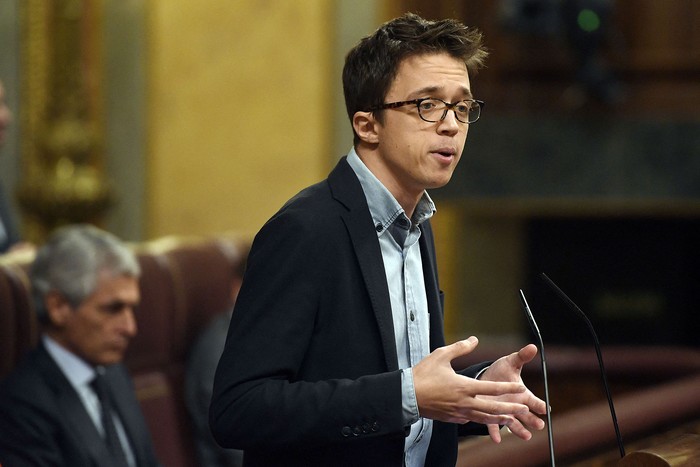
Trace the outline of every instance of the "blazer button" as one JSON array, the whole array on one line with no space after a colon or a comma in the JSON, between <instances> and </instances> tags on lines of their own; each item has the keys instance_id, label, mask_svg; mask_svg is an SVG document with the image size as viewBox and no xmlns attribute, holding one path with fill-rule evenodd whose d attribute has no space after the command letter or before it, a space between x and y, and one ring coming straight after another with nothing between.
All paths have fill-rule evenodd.
<instances>
[{"instance_id":1,"label":"blazer button","mask_svg":"<svg viewBox=\"0 0 700 467\"><path fill-rule=\"evenodd\" d=\"M364 423L362 426L362 433L364 434L368 434L370 431L370 424L368 423Z\"/></svg>"},{"instance_id":2,"label":"blazer button","mask_svg":"<svg viewBox=\"0 0 700 467\"><path fill-rule=\"evenodd\" d=\"M347 426L345 426L341 429L341 433L344 437L348 437L352 435L352 431L351 427Z\"/></svg>"},{"instance_id":3,"label":"blazer button","mask_svg":"<svg viewBox=\"0 0 700 467\"><path fill-rule=\"evenodd\" d=\"M380 424L378 422L374 422L371 427L371 431L376 433L377 432L380 430Z\"/></svg>"}]
</instances>

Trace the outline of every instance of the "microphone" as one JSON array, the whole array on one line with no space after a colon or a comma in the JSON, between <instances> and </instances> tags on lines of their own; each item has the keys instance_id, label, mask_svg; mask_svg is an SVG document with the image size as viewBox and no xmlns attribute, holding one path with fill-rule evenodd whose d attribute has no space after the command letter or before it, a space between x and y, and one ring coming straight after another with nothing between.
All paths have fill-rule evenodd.
<instances>
[{"instance_id":1,"label":"microphone","mask_svg":"<svg viewBox=\"0 0 700 467\"><path fill-rule=\"evenodd\" d=\"M599 340L591 322L586 315L544 272L540 276L549 287L567 304L569 308L576 312L584 321L587 325L592 336L600 370L602 381L608 402L615 431L621 458L625 456L625 451L612 399L606 375Z\"/></svg>"},{"instance_id":2,"label":"microphone","mask_svg":"<svg viewBox=\"0 0 700 467\"><path fill-rule=\"evenodd\" d=\"M538 343L540 347L540 356L543 373L543 378L545 397L547 425L547 432L549 445L550 465L554 467L555 465L554 447L553 436L553 431L551 417L551 407L549 394L548 383L545 354L543 341L539 329L522 290L520 288L520 298L529 323L538 340Z\"/></svg>"}]
</instances>

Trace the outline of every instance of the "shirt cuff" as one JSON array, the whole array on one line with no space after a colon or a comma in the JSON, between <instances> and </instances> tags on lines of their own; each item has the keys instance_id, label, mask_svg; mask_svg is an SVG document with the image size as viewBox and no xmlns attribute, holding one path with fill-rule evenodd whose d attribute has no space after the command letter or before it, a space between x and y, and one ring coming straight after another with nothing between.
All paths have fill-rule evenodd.
<instances>
[{"instance_id":1,"label":"shirt cuff","mask_svg":"<svg viewBox=\"0 0 700 467\"><path fill-rule=\"evenodd\" d=\"M420 416L417 404L413 379L412 368L408 368L401 371L402 399L402 407L403 419L406 426L412 425L414 423L419 420Z\"/></svg>"},{"instance_id":2,"label":"shirt cuff","mask_svg":"<svg viewBox=\"0 0 700 467\"><path fill-rule=\"evenodd\" d=\"M475 375L474 379L480 379L481 376L490 366L491 365L487 366L482 369Z\"/></svg>"}]
</instances>

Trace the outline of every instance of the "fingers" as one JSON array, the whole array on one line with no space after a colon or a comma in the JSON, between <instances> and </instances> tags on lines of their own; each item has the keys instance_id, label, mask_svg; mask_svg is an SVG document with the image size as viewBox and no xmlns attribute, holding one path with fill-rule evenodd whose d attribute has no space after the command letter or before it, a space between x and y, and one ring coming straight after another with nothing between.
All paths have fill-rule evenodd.
<instances>
[{"instance_id":1,"label":"fingers","mask_svg":"<svg viewBox=\"0 0 700 467\"><path fill-rule=\"evenodd\" d=\"M465 423L469 421L488 425L491 424L503 425L513 423L513 416L525 416L529 413L529 409L526 405L514 402L500 401L493 398L482 398L470 396L465 396L446 409L448 417L443 421L448 421L454 423Z\"/></svg>"},{"instance_id":2,"label":"fingers","mask_svg":"<svg viewBox=\"0 0 700 467\"><path fill-rule=\"evenodd\" d=\"M511 367L515 370L519 372L524 365L532 361L537 354L538 350L534 344L529 344L522 348L518 351L511 354L505 357L505 359Z\"/></svg>"},{"instance_id":3,"label":"fingers","mask_svg":"<svg viewBox=\"0 0 700 467\"><path fill-rule=\"evenodd\" d=\"M509 400L506 395L520 394L524 388L522 384L512 383L482 382L452 373L451 377L444 379L441 384L430 386L416 385L416 398L421 416L438 420L456 423L463 423L470 421L485 424L504 424L510 422L514 414L524 415L529 412L528 406L516 400Z\"/></svg>"},{"instance_id":4,"label":"fingers","mask_svg":"<svg viewBox=\"0 0 700 467\"><path fill-rule=\"evenodd\" d=\"M487 427L489 435L491 438L493 442L497 443L497 444L501 442L501 426L497 424L488 424Z\"/></svg>"},{"instance_id":5,"label":"fingers","mask_svg":"<svg viewBox=\"0 0 700 467\"><path fill-rule=\"evenodd\" d=\"M504 426L513 423L514 419L509 415L497 415L474 411L462 415L456 416L443 420L451 423L460 424L464 424L470 422L486 425Z\"/></svg>"},{"instance_id":6,"label":"fingers","mask_svg":"<svg viewBox=\"0 0 700 467\"><path fill-rule=\"evenodd\" d=\"M532 438L532 433L528 429L524 427L522 423L515 419L513 419L506 423L498 425L496 424L491 424L487 425L488 433L494 443L500 443L502 439L501 434L501 430L502 426L505 426L509 432L521 439L526 441Z\"/></svg>"},{"instance_id":7,"label":"fingers","mask_svg":"<svg viewBox=\"0 0 700 467\"><path fill-rule=\"evenodd\" d=\"M532 439L532 433L529 429L535 429L522 423L522 420L514 419L505 425L509 431L511 433L517 437L526 441ZM543 424L541 420L539 421Z\"/></svg>"},{"instance_id":8,"label":"fingers","mask_svg":"<svg viewBox=\"0 0 700 467\"><path fill-rule=\"evenodd\" d=\"M500 390L506 390L504 386L486 387L479 387L479 394L478 399L493 400L492 398L501 403L509 401L515 404L510 412L491 412L495 407L490 407L479 406L484 412L501 413L503 417L500 422L480 422L486 423L490 437L496 444L501 442L501 427L505 425L512 434L524 440L532 439L532 430L542 430L546 424L536 414L546 414L546 404L525 388L520 377L520 372L523 366L533 360L539 351L535 345L529 344L515 352L494 362L481 377L481 382L488 382L509 381L518 386L522 386L522 390L516 392L512 386L502 394L495 393ZM498 406L499 410L507 407Z\"/></svg>"},{"instance_id":9,"label":"fingers","mask_svg":"<svg viewBox=\"0 0 700 467\"><path fill-rule=\"evenodd\" d=\"M456 342L450 345L445 346L435 350L434 352L449 362L457 358L471 353L476 347L479 341L475 336L472 336L467 339Z\"/></svg>"},{"instance_id":10,"label":"fingers","mask_svg":"<svg viewBox=\"0 0 700 467\"><path fill-rule=\"evenodd\" d=\"M506 425L512 423L514 415L521 416L527 415L528 411L527 406L511 403L484 403L485 401L477 399L471 399L460 403L429 412L426 410L420 410L421 416L447 422L461 424L469 422L473 422L487 425L489 424Z\"/></svg>"},{"instance_id":11,"label":"fingers","mask_svg":"<svg viewBox=\"0 0 700 467\"><path fill-rule=\"evenodd\" d=\"M542 430L545 426L545 422L536 415L531 412L518 417L521 424L528 429L537 430Z\"/></svg>"},{"instance_id":12,"label":"fingers","mask_svg":"<svg viewBox=\"0 0 700 467\"><path fill-rule=\"evenodd\" d=\"M510 433L511 433L517 437L526 441L532 439L532 434L519 420L515 419L510 423L506 425L506 426Z\"/></svg>"},{"instance_id":13,"label":"fingers","mask_svg":"<svg viewBox=\"0 0 700 467\"><path fill-rule=\"evenodd\" d=\"M501 382L493 381L471 380L478 390L477 394L483 396L498 396L510 394L520 394L526 392L527 388L523 383L517 382ZM460 377L469 379L463 376Z\"/></svg>"},{"instance_id":14,"label":"fingers","mask_svg":"<svg viewBox=\"0 0 700 467\"><path fill-rule=\"evenodd\" d=\"M538 349L534 344L529 344L519 350L508 355L500 358L490 365L480 378L481 380L502 381L519 381L521 371L524 365L530 362L537 355Z\"/></svg>"},{"instance_id":15,"label":"fingers","mask_svg":"<svg viewBox=\"0 0 700 467\"><path fill-rule=\"evenodd\" d=\"M524 347L517 352L517 356L522 363L520 366L528 363L533 360L536 355L538 351L537 347L533 344L529 344Z\"/></svg>"},{"instance_id":16,"label":"fingers","mask_svg":"<svg viewBox=\"0 0 700 467\"><path fill-rule=\"evenodd\" d=\"M526 403L530 408L532 412L542 415L546 415L547 411L547 406L545 401L536 397L534 394L532 394L530 400ZM551 406L550 409L551 411Z\"/></svg>"},{"instance_id":17,"label":"fingers","mask_svg":"<svg viewBox=\"0 0 700 467\"><path fill-rule=\"evenodd\" d=\"M517 415L516 418L512 418L504 423L496 424L490 424L487 426L490 437L496 443L500 443L502 438L500 432L501 426L506 426L511 433L519 438L527 441L532 438L532 430L542 430L545 426L545 422L531 412L521 415Z\"/></svg>"},{"instance_id":18,"label":"fingers","mask_svg":"<svg viewBox=\"0 0 700 467\"><path fill-rule=\"evenodd\" d=\"M456 374L451 365L452 361L473 351L478 344L476 336L437 349L412 368L413 381L417 405L421 416L454 423L463 423L471 421L488 425L511 424L515 421L514 417L527 415L531 409L523 402L528 400L526 387L519 378L515 378L511 375L520 373L512 370L512 365L520 359L517 352L508 357L510 365L505 360L494 365L498 377L498 367L508 377L479 380ZM533 345L533 349L524 349L526 359L538 350Z\"/></svg>"},{"instance_id":19,"label":"fingers","mask_svg":"<svg viewBox=\"0 0 700 467\"><path fill-rule=\"evenodd\" d=\"M470 403L469 409L487 414L498 415L525 415L530 411L527 405L514 402L505 402L492 399L474 398ZM481 423L489 423L488 421Z\"/></svg>"}]
</instances>

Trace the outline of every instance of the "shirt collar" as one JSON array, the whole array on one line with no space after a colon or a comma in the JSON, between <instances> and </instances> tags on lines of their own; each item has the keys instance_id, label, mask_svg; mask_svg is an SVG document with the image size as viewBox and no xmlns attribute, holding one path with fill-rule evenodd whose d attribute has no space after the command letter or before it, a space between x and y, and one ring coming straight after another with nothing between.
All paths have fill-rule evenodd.
<instances>
[{"instance_id":1,"label":"shirt collar","mask_svg":"<svg viewBox=\"0 0 700 467\"><path fill-rule=\"evenodd\" d=\"M353 146L348 154L347 161L357 176L367 199L369 208L376 229L379 236L400 217L408 219L403 209L395 198L367 167L357 154ZM436 207L428 194L425 190L417 205L411 220L414 225L419 225L431 217L436 211Z\"/></svg>"},{"instance_id":2,"label":"shirt collar","mask_svg":"<svg viewBox=\"0 0 700 467\"><path fill-rule=\"evenodd\" d=\"M49 336L44 334L42 338L45 348L60 368L63 373L70 382L73 387L77 389L86 384L89 384L96 375L95 369L83 360L71 352L66 349Z\"/></svg>"}]
</instances>

